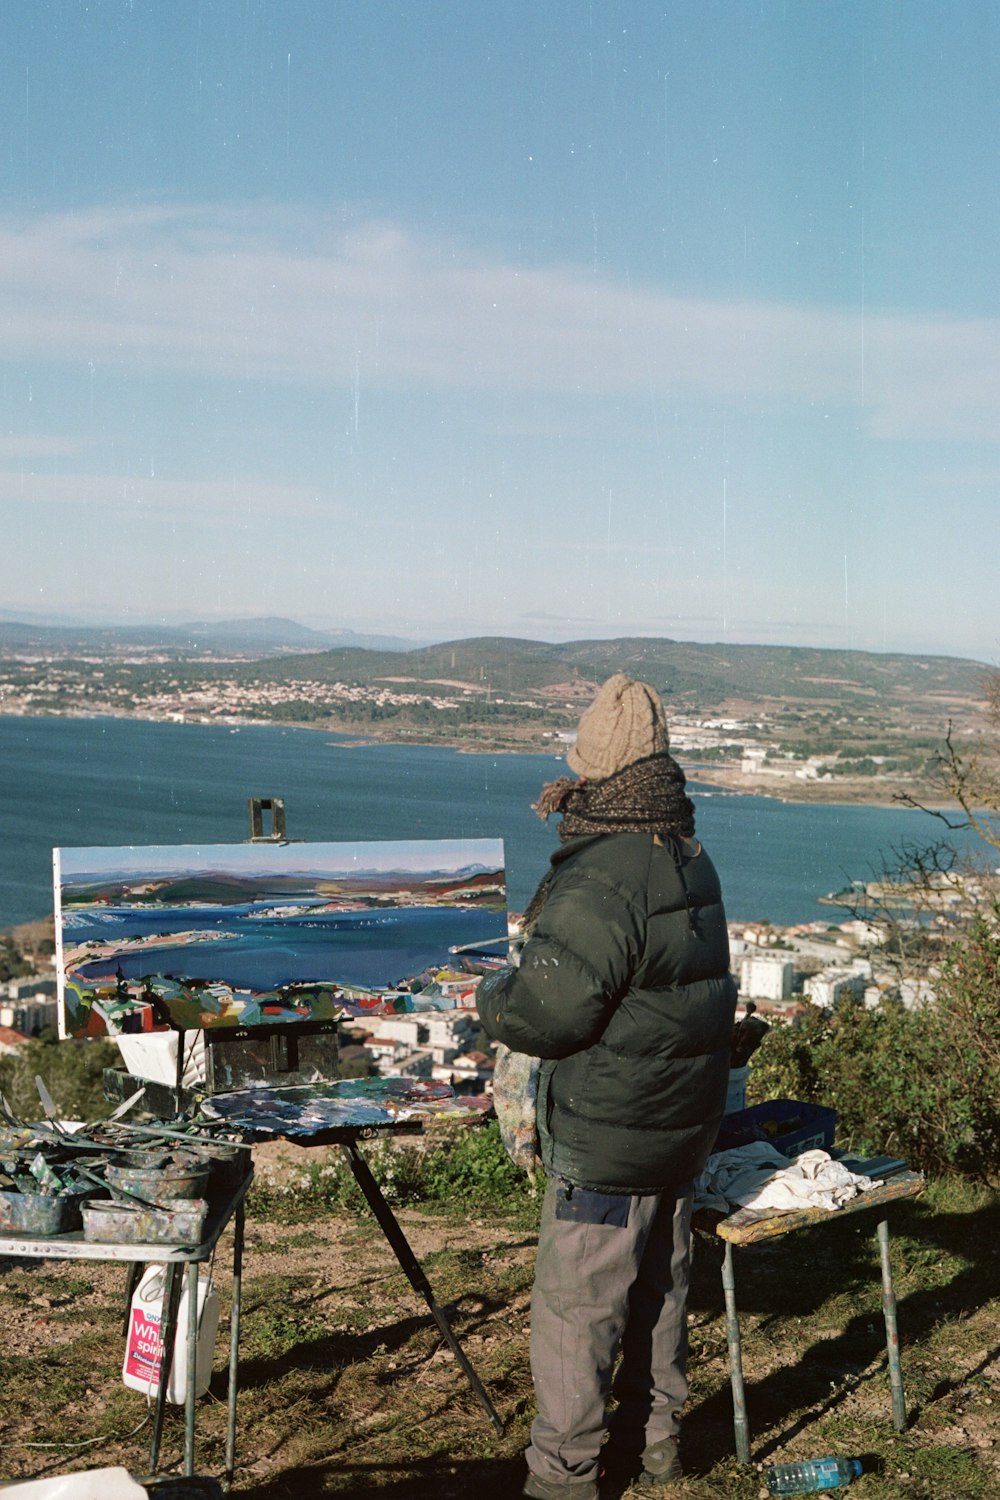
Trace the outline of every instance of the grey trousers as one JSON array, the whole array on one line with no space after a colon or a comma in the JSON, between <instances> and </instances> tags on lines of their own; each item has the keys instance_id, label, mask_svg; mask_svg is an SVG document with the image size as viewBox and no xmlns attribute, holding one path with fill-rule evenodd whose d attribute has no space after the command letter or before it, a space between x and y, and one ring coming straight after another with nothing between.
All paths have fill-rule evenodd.
<instances>
[{"instance_id":1,"label":"grey trousers","mask_svg":"<svg viewBox=\"0 0 1000 1500\"><path fill-rule=\"evenodd\" d=\"M618 1405L611 1421L613 1442L626 1452L638 1454L660 1440L678 1435L680 1409L686 1398L687 1320L692 1196L648 1196L620 1199L628 1221L622 1224L559 1218L569 1205L556 1202L562 1185L550 1180L544 1201L531 1309L531 1366L538 1408L526 1455L529 1471L543 1479L566 1482L596 1478L609 1394L614 1394ZM619 1347L622 1357L612 1393L612 1376Z\"/></svg>"}]
</instances>

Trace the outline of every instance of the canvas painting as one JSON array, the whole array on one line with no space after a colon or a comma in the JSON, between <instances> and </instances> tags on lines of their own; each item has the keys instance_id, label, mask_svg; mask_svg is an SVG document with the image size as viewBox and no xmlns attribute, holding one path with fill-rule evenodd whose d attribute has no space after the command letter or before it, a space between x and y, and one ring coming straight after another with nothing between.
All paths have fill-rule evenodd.
<instances>
[{"instance_id":1,"label":"canvas painting","mask_svg":"<svg viewBox=\"0 0 1000 1500\"><path fill-rule=\"evenodd\" d=\"M378 1007L388 995L406 996L432 970L453 964L452 950L479 943L499 944L507 933L503 841L478 839L57 849L53 852L61 1035L72 1037L225 1027L245 1028L332 1020Z\"/></svg>"}]
</instances>

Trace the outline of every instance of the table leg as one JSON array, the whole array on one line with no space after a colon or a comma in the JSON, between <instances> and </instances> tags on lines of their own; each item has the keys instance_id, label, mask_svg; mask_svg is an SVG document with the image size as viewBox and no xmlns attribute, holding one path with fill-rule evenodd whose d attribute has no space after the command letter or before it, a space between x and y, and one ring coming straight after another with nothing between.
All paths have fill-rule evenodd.
<instances>
[{"instance_id":1,"label":"table leg","mask_svg":"<svg viewBox=\"0 0 1000 1500\"><path fill-rule=\"evenodd\" d=\"M892 1401L892 1416L894 1428L901 1433L907 1425L907 1415L900 1358L895 1298L892 1281L888 1218L884 1217L878 1221L877 1232L880 1253L882 1281L882 1303L885 1320L889 1375Z\"/></svg>"},{"instance_id":2,"label":"table leg","mask_svg":"<svg viewBox=\"0 0 1000 1500\"><path fill-rule=\"evenodd\" d=\"M129 1263L125 1297L125 1309L123 1323L123 1332L127 1338L130 1332L131 1310L131 1302L137 1286L145 1268L142 1262L134 1261Z\"/></svg>"},{"instance_id":3,"label":"table leg","mask_svg":"<svg viewBox=\"0 0 1000 1500\"><path fill-rule=\"evenodd\" d=\"M241 1303L241 1284L245 1213L242 1199L235 1213L233 1270L228 1396L228 1411L225 1478L223 1488L227 1493L233 1482L235 1466L239 1346Z\"/></svg>"},{"instance_id":4,"label":"table leg","mask_svg":"<svg viewBox=\"0 0 1000 1500\"><path fill-rule=\"evenodd\" d=\"M177 1263L169 1263L166 1268L160 1330L161 1346L161 1359L159 1369L159 1381L155 1403L150 1449L150 1471L155 1475L157 1471L166 1401L166 1394L172 1362L181 1280Z\"/></svg>"},{"instance_id":5,"label":"table leg","mask_svg":"<svg viewBox=\"0 0 1000 1500\"><path fill-rule=\"evenodd\" d=\"M187 1327L185 1421L184 1474L191 1477L194 1473L196 1410L197 1363L199 1334L198 1294L199 1288L199 1268L197 1262L191 1261L186 1265Z\"/></svg>"},{"instance_id":6,"label":"table leg","mask_svg":"<svg viewBox=\"0 0 1000 1500\"><path fill-rule=\"evenodd\" d=\"M441 1308L437 1303L429 1283L367 1164L352 1141L343 1145L355 1177L385 1236L411 1285L424 1299L441 1333L467 1378L480 1405L500 1435L504 1435L504 1425L459 1344Z\"/></svg>"},{"instance_id":7,"label":"table leg","mask_svg":"<svg viewBox=\"0 0 1000 1500\"><path fill-rule=\"evenodd\" d=\"M734 1433L737 1458L742 1463L750 1463L750 1449L749 1430L743 1379L740 1329L736 1301L732 1243L726 1240L722 1276L726 1314L726 1327L734 1417Z\"/></svg>"}]
</instances>

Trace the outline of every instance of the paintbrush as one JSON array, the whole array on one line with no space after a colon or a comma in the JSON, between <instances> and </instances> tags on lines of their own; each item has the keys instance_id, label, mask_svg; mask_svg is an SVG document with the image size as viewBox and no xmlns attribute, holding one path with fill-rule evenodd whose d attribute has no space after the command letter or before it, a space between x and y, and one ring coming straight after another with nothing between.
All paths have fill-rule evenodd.
<instances>
[{"instance_id":1,"label":"paintbrush","mask_svg":"<svg viewBox=\"0 0 1000 1500\"><path fill-rule=\"evenodd\" d=\"M195 1135L167 1127L163 1128L156 1128L144 1126L128 1121L120 1121L118 1127L122 1131L158 1138L165 1138L181 1141L195 1151L200 1151L210 1156L220 1143L200 1135ZM252 1151L252 1146L245 1142L226 1139L222 1144Z\"/></svg>"}]
</instances>

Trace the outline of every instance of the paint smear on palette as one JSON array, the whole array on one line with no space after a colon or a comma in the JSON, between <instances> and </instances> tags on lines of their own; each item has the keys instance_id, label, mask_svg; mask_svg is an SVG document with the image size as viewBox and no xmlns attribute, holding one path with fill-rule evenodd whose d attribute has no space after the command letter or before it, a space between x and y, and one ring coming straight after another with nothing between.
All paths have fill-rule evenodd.
<instances>
[{"instance_id":1,"label":"paint smear on palette","mask_svg":"<svg viewBox=\"0 0 1000 1500\"><path fill-rule=\"evenodd\" d=\"M201 1104L204 1115L225 1121L230 1128L253 1134L305 1138L333 1128L360 1129L398 1124L436 1115L482 1113L489 1101L463 1099L447 1084L402 1078L372 1078L274 1087L263 1085L216 1095Z\"/></svg>"}]
</instances>

